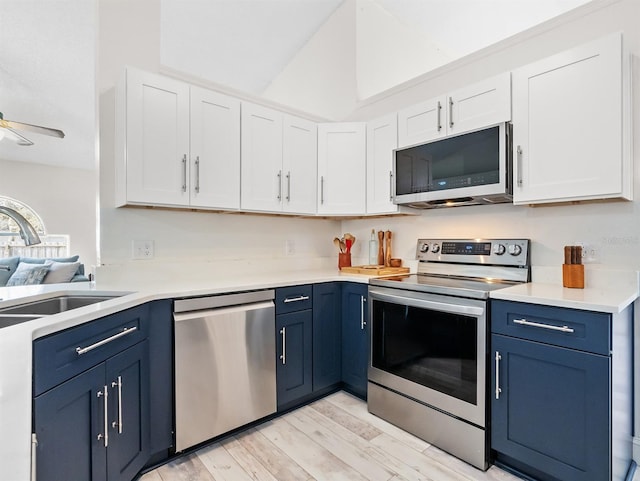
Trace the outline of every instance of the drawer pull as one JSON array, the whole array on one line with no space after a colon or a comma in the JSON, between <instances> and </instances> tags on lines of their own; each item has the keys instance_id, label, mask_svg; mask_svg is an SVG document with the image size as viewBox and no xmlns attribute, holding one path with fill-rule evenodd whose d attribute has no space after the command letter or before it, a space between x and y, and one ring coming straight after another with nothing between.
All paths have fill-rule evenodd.
<instances>
[{"instance_id":1,"label":"drawer pull","mask_svg":"<svg viewBox=\"0 0 640 481\"><path fill-rule=\"evenodd\" d=\"M291 298L286 298L282 301L285 303L297 302L301 301L305 301L311 299L309 298L311 297L302 295L297 297Z\"/></svg>"},{"instance_id":2,"label":"drawer pull","mask_svg":"<svg viewBox=\"0 0 640 481\"><path fill-rule=\"evenodd\" d=\"M512 321L516 324L527 326L557 331L568 333L574 333L574 329L567 326L558 326L528 321L525 319L515 319Z\"/></svg>"},{"instance_id":3,"label":"drawer pull","mask_svg":"<svg viewBox=\"0 0 640 481\"><path fill-rule=\"evenodd\" d=\"M92 350L102 346L115 340L119 338L132 333L137 330L137 325L129 328L125 328L120 332L110 337L97 342L89 346L83 348L79 347L76 348L76 354L80 355L84 354Z\"/></svg>"}]
</instances>

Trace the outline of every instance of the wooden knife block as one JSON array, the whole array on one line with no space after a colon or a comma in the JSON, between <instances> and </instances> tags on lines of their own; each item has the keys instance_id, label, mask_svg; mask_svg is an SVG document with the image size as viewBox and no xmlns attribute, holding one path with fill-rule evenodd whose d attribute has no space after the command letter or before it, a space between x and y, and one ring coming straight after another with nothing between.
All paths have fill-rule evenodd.
<instances>
[{"instance_id":1,"label":"wooden knife block","mask_svg":"<svg viewBox=\"0 0 640 481\"><path fill-rule=\"evenodd\" d=\"M562 264L563 282L563 286L569 288L584 288L584 264Z\"/></svg>"}]
</instances>

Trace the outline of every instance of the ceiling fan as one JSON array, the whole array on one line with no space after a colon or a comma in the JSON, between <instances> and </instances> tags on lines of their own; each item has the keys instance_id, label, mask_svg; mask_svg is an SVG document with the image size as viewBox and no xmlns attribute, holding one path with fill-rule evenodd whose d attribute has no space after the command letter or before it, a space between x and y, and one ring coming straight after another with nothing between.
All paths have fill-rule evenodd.
<instances>
[{"instance_id":1,"label":"ceiling fan","mask_svg":"<svg viewBox=\"0 0 640 481\"><path fill-rule=\"evenodd\" d=\"M5 137L9 138L14 141L19 145L24 146L34 145L34 142L15 131L18 130L47 135L59 138L64 138L65 135L63 131L56 129L29 124L7 120L4 119L2 112L0 112L0 140Z\"/></svg>"}]
</instances>

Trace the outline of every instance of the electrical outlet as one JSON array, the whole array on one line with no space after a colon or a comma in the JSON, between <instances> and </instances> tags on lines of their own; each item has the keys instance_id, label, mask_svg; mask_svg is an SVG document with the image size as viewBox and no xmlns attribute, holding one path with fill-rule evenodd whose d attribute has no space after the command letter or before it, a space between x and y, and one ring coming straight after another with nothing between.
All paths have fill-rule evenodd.
<instances>
[{"instance_id":1,"label":"electrical outlet","mask_svg":"<svg viewBox=\"0 0 640 481\"><path fill-rule=\"evenodd\" d=\"M573 245L576 245L582 247L582 264L589 264L600 263L600 251L599 246L593 243L577 242Z\"/></svg>"},{"instance_id":2,"label":"electrical outlet","mask_svg":"<svg viewBox=\"0 0 640 481\"><path fill-rule=\"evenodd\" d=\"M132 243L132 259L150 259L154 257L154 240L134 240Z\"/></svg>"},{"instance_id":3,"label":"electrical outlet","mask_svg":"<svg viewBox=\"0 0 640 481\"><path fill-rule=\"evenodd\" d=\"M292 240L286 240L285 243L285 255L290 256L294 255L295 253L295 242Z\"/></svg>"}]
</instances>

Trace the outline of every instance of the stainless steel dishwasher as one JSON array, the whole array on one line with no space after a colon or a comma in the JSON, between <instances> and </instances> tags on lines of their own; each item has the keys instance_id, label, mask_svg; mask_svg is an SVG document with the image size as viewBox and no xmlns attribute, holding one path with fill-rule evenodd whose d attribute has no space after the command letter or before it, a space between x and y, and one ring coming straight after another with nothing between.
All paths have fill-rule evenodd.
<instances>
[{"instance_id":1,"label":"stainless steel dishwasher","mask_svg":"<svg viewBox=\"0 0 640 481\"><path fill-rule=\"evenodd\" d=\"M274 290L264 290L235 294L175 300L174 306L175 340L176 439L176 451L180 451L268 415L276 412L275 319Z\"/></svg>"}]
</instances>

